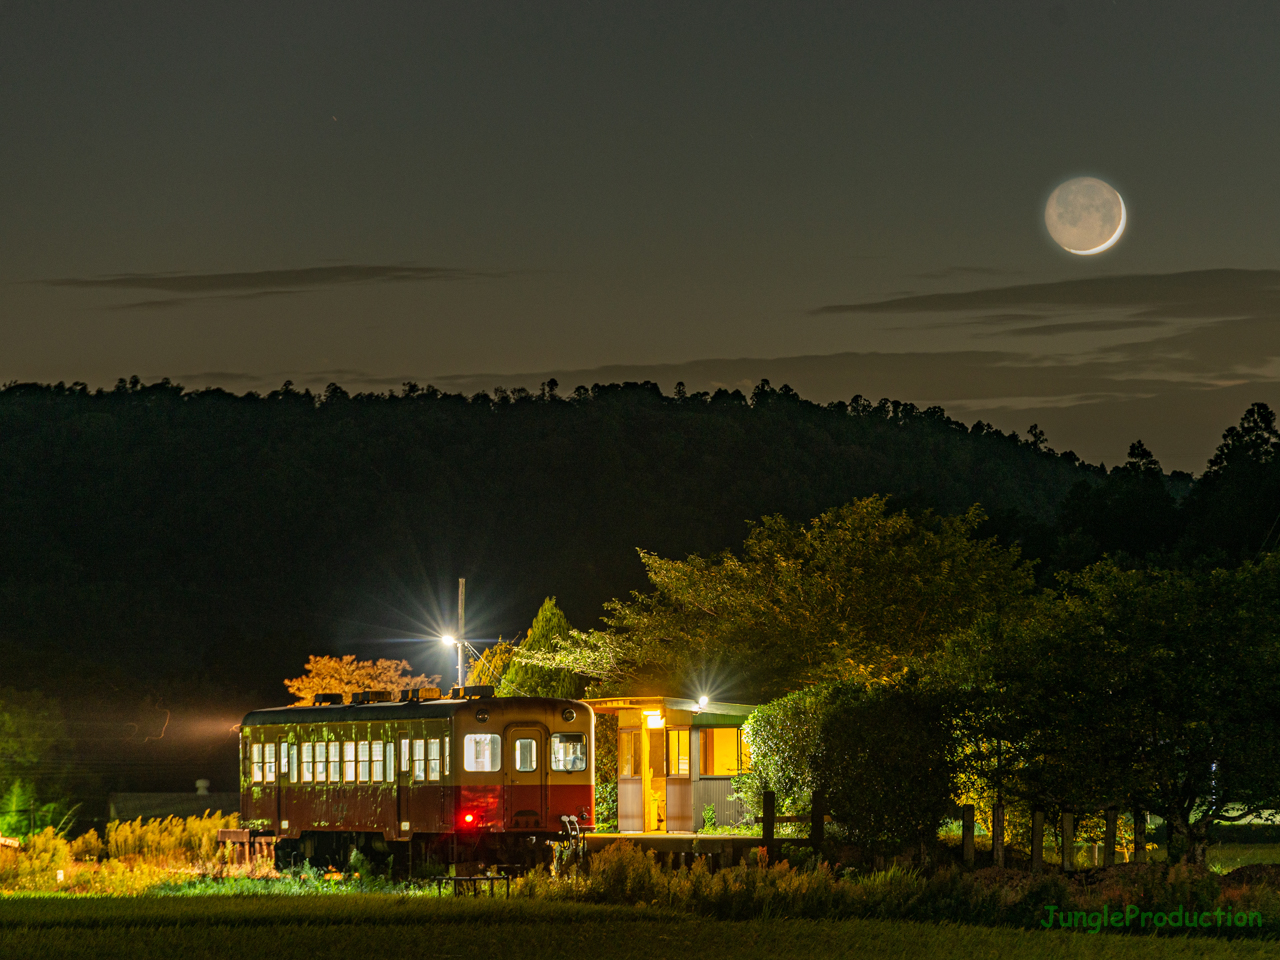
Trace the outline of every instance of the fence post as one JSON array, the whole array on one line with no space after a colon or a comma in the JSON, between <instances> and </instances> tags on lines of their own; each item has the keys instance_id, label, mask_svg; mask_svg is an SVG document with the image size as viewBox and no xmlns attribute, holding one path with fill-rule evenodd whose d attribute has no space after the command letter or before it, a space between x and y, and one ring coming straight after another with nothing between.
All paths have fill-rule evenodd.
<instances>
[{"instance_id":1,"label":"fence post","mask_svg":"<svg viewBox=\"0 0 1280 960\"><path fill-rule=\"evenodd\" d=\"M1043 854L1045 819L1044 810L1034 810L1032 816L1031 857L1031 872L1039 872L1043 867Z\"/></svg>"},{"instance_id":2,"label":"fence post","mask_svg":"<svg viewBox=\"0 0 1280 960\"><path fill-rule=\"evenodd\" d=\"M993 866L1001 868L1005 867L1005 808L1003 804L995 804L992 809L992 844Z\"/></svg>"},{"instance_id":3,"label":"fence post","mask_svg":"<svg viewBox=\"0 0 1280 960\"><path fill-rule=\"evenodd\" d=\"M1134 862L1143 863L1147 862L1146 837L1146 815L1144 811L1135 809L1132 814L1133 818L1133 828Z\"/></svg>"},{"instance_id":4,"label":"fence post","mask_svg":"<svg viewBox=\"0 0 1280 960\"><path fill-rule=\"evenodd\" d=\"M1075 872L1075 838L1073 813L1063 811L1061 824L1062 830L1062 865L1065 872Z\"/></svg>"},{"instance_id":5,"label":"fence post","mask_svg":"<svg viewBox=\"0 0 1280 960\"><path fill-rule=\"evenodd\" d=\"M766 790L763 794L763 825L762 836L763 844L768 851L770 858L775 855L774 847L776 812L776 795L774 791Z\"/></svg>"},{"instance_id":6,"label":"fence post","mask_svg":"<svg viewBox=\"0 0 1280 960\"><path fill-rule=\"evenodd\" d=\"M1105 812L1105 825L1103 859L1103 867L1109 867L1114 866L1117 829L1118 810L1114 807L1108 807Z\"/></svg>"},{"instance_id":7,"label":"fence post","mask_svg":"<svg viewBox=\"0 0 1280 960\"><path fill-rule=\"evenodd\" d=\"M975 828L975 808L973 804L964 804L961 809L962 813L962 850L964 864L969 867L974 866L975 852L975 844L974 840Z\"/></svg>"}]
</instances>

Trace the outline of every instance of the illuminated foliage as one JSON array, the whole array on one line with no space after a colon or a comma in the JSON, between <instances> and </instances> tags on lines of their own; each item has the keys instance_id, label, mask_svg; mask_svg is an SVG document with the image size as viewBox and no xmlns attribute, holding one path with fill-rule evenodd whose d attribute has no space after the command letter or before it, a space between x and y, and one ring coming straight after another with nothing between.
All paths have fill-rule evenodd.
<instances>
[{"instance_id":1,"label":"illuminated foliage","mask_svg":"<svg viewBox=\"0 0 1280 960\"><path fill-rule=\"evenodd\" d=\"M384 691L397 692L402 690L437 687L441 676L407 675L411 667L407 660L380 659L376 661L357 661L352 654L341 657L325 656L309 656L305 675L284 681L287 690L302 703L311 701L315 695L323 693L340 693L344 695L344 702L351 702L351 694L363 691Z\"/></svg>"},{"instance_id":2,"label":"illuminated foliage","mask_svg":"<svg viewBox=\"0 0 1280 960\"><path fill-rule=\"evenodd\" d=\"M525 638L514 651L514 658L504 676L500 695L536 696L573 699L581 696L585 685L582 679L569 670L541 665L531 659L534 655L552 652L558 648L570 646L572 642L572 628L553 597L548 597L541 606Z\"/></svg>"},{"instance_id":3,"label":"illuminated foliage","mask_svg":"<svg viewBox=\"0 0 1280 960\"><path fill-rule=\"evenodd\" d=\"M1030 565L1021 560L1018 551L974 535L985 517L977 506L956 518L891 511L885 497L869 497L823 513L806 526L769 516L754 525L741 553L672 561L641 551L652 592L608 604L607 628L557 642L555 655L536 658L539 663L564 667L594 678L601 691L700 693L694 687L764 700L806 684L853 677L872 679L894 675L910 662L933 655L946 637L971 625L977 617L1002 610L1018 602L1034 587Z\"/></svg>"}]
</instances>

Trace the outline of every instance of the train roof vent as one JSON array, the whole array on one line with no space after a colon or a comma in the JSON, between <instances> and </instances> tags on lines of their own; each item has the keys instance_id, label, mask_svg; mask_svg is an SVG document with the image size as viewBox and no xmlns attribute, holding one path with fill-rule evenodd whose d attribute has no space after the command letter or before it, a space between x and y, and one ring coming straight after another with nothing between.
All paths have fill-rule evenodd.
<instances>
[{"instance_id":1,"label":"train roof vent","mask_svg":"<svg viewBox=\"0 0 1280 960\"><path fill-rule=\"evenodd\" d=\"M420 688L401 690L399 696L399 702L405 702L424 701L441 699L441 691L435 687Z\"/></svg>"},{"instance_id":2,"label":"train roof vent","mask_svg":"<svg viewBox=\"0 0 1280 960\"><path fill-rule=\"evenodd\" d=\"M451 688L449 699L463 699L486 698L493 697L495 688L490 685L475 685L473 686L456 687Z\"/></svg>"},{"instance_id":3,"label":"train roof vent","mask_svg":"<svg viewBox=\"0 0 1280 960\"><path fill-rule=\"evenodd\" d=\"M344 695L341 693L321 693L314 695L313 706L330 705L341 705L344 701Z\"/></svg>"},{"instance_id":4,"label":"train roof vent","mask_svg":"<svg viewBox=\"0 0 1280 960\"><path fill-rule=\"evenodd\" d=\"M390 691L361 691L353 694L352 703L359 704L389 702L395 699L395 694Z\"/></svg>"}]
</instances>

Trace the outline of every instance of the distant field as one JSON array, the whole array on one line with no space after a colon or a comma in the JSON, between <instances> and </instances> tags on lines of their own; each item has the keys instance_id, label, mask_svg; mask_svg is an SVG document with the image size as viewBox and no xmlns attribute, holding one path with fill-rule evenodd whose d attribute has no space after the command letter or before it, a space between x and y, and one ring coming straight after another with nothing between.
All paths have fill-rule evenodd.
<instances>
[{"instance_id":1,"label":"distant field","mask_svg":"<svg viewBox=\"0 0 1280 960\"><path fill-rule=\"evenodd\" d=\"M329 957L442 958L449 960L596 960L751 960L865 958L950 960L1030 958L1235 958L1280 956L1280 945L1253 941L1101 936L869 920L834 922L763 920L738 923L688 919L643 909L528 902L461 901L364 895L344 897L156 898L119 899L11 898L0 901L0 958L83 958L277 960L316 960Z\"/></svg>"}]
</instances>

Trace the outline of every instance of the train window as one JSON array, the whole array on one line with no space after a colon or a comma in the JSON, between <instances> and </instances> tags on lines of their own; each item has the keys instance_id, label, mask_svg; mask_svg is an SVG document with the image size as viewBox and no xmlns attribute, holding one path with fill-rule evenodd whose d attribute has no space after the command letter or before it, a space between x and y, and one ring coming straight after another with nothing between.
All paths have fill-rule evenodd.
<instances>
[{"instance_id":1,"label":"train window","mask_svg":"<svg viewBox=\"0 0 1280 960\"><path fill-rule=\"evenodd\" d=\"M501 769L501 736L496 734L467 734L464 739L464 770L471 772L493 772Z\"/></svg>"},{"instance_id":2,"label":"train window","mask_svg":"<svg viewBox=\"0 0 1280 960\"><path fill-rule=\"evenodd\" d=\"M672 729L667 731L666 770L666 775L672 777L688 777L690 773L690 735L689 730Z\"/></svg>"},{"instance_id":3,"label":"train window","mask_svg":"<svg viewBox=\"0 0 1280 960\"><path fill-rule=\"evenodd\" d=\"M344 782L354 782L356 778L356 741L347 741L342 744L342 755L343 765L342 770Z\"/></svg>"},{"instance_id":4,"label":"train window","mask_svg":"<svg viewBox=\"0 0 1280 960\"><path fill-rule=\"evenodd\" d=\"M427 742L428 779L432 781L437 781L441 779L440 739L432 739Z\"/></svg>"},{"instance_id":5,"label":"train window","mask_svg":"<svg viewBox=\"0 0 1280 960\"><path fill-rule=\"evenodd\" d=\"M413 781L418 782L425 780L425 740L416 738L413 742Z\"/></svg>"},{"instance_id":6,"label":"train window","mask_svg":"<svg viewBox=\"0 0 1280 960\"><path fill-rule=\"evenodd\" d=\"M384 778L384 743L381 741L373 741L371 745L372 755L372 765L371 778L373 782L382 782Z\"/></svg>"},{"instance_id":7,"label":"train window","mask_svg":"<svg viewBox=\"0 0 1280 960\"><path fill-rule=\"evenodd\" d=\"M447 736L444 739L444 775L449 777L451 765L451 737Z\"/></svg>"},{"instance_id":8,"label":"train window","mask_svg":"<svg viewBox=\"0 0 1280 960\"><path fill-rule=\"evenodd\" d=\"M359 741L357 745L358 751L357 756L358 760L357 765L357 781L361 783L365 783L369 782L370 776L370 741Z\"/></svg>"},{"instance_id":9,"label":"train window","mask_svg":"<svg viewBox=\"0 0 1280 960\"><path fill-rule=\"evenodd\" d=\"M289 771L290 783L297 783L299 774L298 765L298 745L291 742L288 746L288 754L287 759Z\"/></svg>"},{"instance_id":10,"label":"train window","mask_svg":"<svg viewBox=\"0 0 1280 960\"><path fill-rule=\"evenodd\" d=\"M403 737L400 741L400 754L401 762L400 771L407 772L410 768L410 740Z\"/></svg>"},{"instance_id":11,"label":"train window","mask_svg":"<svg viewBox=\"0 0 1280 960\"><path fill-rule=\"evenodd\" d=\"M551 766L552 771L575 772L585 771L587 767L586 735L582 733L557 733L552 735Z\"/></svg>"},{"instance_id":12,"label":"train window","mask_svg":"<svg viewBox=\"0 0 1280 960\"><path fill-rule=\"evenodd\" d=\"M385 744L386 750L386 778L387 782L394 782L396 778L396 755L395 742L389 741Z\"/></svg>"},{"instance_id":13,"label":"train window","mask_svg":"<svg viewBox=\"0 0 1280 960\"><path fill-rule=\"evenodd\" d=\"M531 772L537 770L537 742L533 739L517 739L515 743L515 760L516 770L520 772Z\"/></svg>"},{"instance_id":14,"label":"train window","mask_svg":"<svg viewBox=\"0 0 1280 960\"><path fill-rule=\"evenodd\" d=\"M290 772L288 747L288 743L281 743L279 747L280 777L283 780L286 774Z\"/></svg>"},{"instance_id":15,"label":"train window","mask_svg":"<svg viewBox=\"0 0 1280 960\"><path fill-rule=\"evenodd\" d=\"M328 744L328 780L331 784L340 782L341 778L340 745L339 741L330 741Z\"/></svg>"},{"instance_id":16,"label":"train window","mask_svg":"<svg viewBox=\"0 0 1280 960\"><path fill-rule=\"evenodd\" d=\"M699 741L700 751L699 766L700 774L704 776L736 776L750 769L750 749L742 738L740 728L724 727L726 728L704 728L699 731Z\"/></svg>"},{"instance_id":17,"label":"train window","mask_svg":"<svg viewBox=\"0 0 1280 960\"><path fill-rule=\"evenodd\" d=\"M631 777L640 777L642 773L642 752L641 735L639 730L624 730L620 732L619 742L620 766L622 776Z\"/></svg>"},{"instance_id":18,"label":"train window","mask_svg":"<svg viewBox=\"0 0 1280 960\"><path fill-rule=\"evenodd\" d=\"M303 742L301 753L302 767L301 771L302 777L302 782L307 783L312 782L314 778L313 743L309 742Z\"/></svg>"},{"instance_id":19,"label":"train window","mask_svg":"<svg viewBox=\"0 0 1280 960\"><path fill-rule=\"evenodd\" d=\"M251 745L251 774L252 782L260 784L263 780L263 746L260 742Z\"/></svg>"},{"instance_id":20,"label":"train window","mask_svg":"<svg viewBox=\"0 0 1280 960\"><path fill-rule=\"evenodd\" d=\"M277 745L274 743L268 743L264 745L265 750L264 777L266 783L276 783L276 753Z\"/></svg>"}]
</instances>

